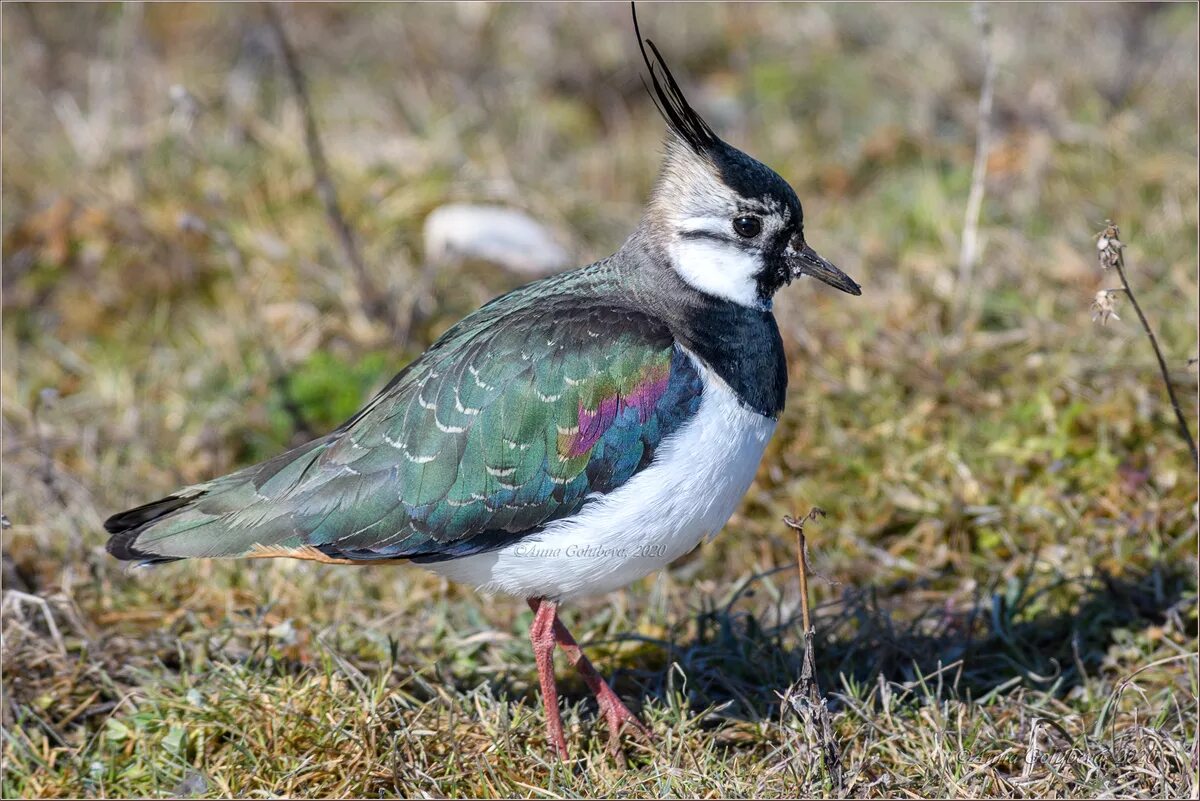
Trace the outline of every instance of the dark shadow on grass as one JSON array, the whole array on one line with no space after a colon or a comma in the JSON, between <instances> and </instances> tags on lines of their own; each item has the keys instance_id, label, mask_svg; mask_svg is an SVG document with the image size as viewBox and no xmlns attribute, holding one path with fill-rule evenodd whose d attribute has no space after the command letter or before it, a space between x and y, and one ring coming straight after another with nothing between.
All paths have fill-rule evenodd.
<instances>
[{"instance_id":1,"label":"dark shadow on grass","mask_svg":"<svg viewBox=\"0 0 1200 801\"><path fill-rule=\"evenodd\" d=\"M913 583L850 590L814 610L818 680L834 710L844 685L870 686L881 680L909 685L927 676L928 693L975 699L1029 687L1063 696L1099 669L1119 630L1144 628L1175 618L1177 627L1197 584L1187 565L1156 565L1118 577L1105 575L1053 581L1017 581L952 606L943 594ZM633 634L584 643L584 649L634 711L647 702L673 707L680 693L691 713L719 710L707 721L779 719L780 696L800 677L803 643L798 609L794 614L753 601L760 576L751 578L727 605L705 609L678 622L666 639L652 639ZM532 667L486 675L433 664L422 670L403 657L402 643L393 641L390 655L356 656L353 636L346 642L333 631L303 660L268 634L264 607L241 627L223 627L211 633L204 650L215 661L244 664L261 677L297 676L323 668L312 660L319 651L338 656L330 668L366 685L382 670L417 704L434 702L445 690L465 694L486 680L492 695L539 709L541 701ZM556 670L564 703L581 703L595 718L596 704L574 671L559 660ZM181 671L188 660L183 650L164 644L157 657L159 666L173 672ZM402 715L385 714L385 728L403 729ZM175 642L183 632L177 629L167 638ZM181 619L174 628L192 626Z\"/></svg>"},{"instance_id":2,"label":"dark shadow on grass","mask_svg":"<svg viewBox=\"0 0 1200 801\"><path fill-rule=\"evenodd\" d=\"M814 623L819 682L827 694L839 692L845 684L871 685L881 680L908 684L929 676L929 693L976 699L1026 686L1062 696L1081 683L1085 674L1097 673L1117 631L1160 624L1183 613L1189 590L1195 591L1195 576L1183 565L1160 564L1118 577L1107 575L1058 581L1033 587L1027 582L1013 582L966 605L934 604L919 608L920 585L845 591L840 599L817 608ZM679 626L688 628L687 636L654 642L636 635L615 638L642 642L648 646L612 674L617 691L625 697L668 702L671 695L685 688L687 704L695 712L722 706L720 717L753 720L778 717L780 697L800 676L803 642L798 614L767 625L750 612L737 610L737 597L728 607L706 610ZM677 662L687 681L670 669Z\"/></svg>"}]
</instances>

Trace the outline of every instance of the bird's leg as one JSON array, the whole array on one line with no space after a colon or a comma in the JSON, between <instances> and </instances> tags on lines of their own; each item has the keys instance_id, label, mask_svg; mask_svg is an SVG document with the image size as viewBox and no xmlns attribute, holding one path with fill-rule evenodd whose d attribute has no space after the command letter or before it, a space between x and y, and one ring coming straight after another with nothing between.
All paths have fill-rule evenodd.
<instances>
[{"instance_id":1,"label":"bird's leg","mask_svg":"<svg viewBox=\"0 0 1200 801\"><path fill-rule=\"evenodd\" d=\"M553 623L553 633L558 646L561 647L568 660L577 670L597 700L600 712L605 718L610 730L609 749L615 754L619 754L619 736L622 726L628 722L635 732L647 741L653 741L654 735L634 713L630 711L595 668L562 622L555 615ZM529 604L537 614L538 609L535 600L530 600Z\"/></svg>"},{"instance_id":2,"label":"bird's leg","mask_svg":"<svg viewBox=\"0 0 1200 801\"><path fill-rule=\"evenodd\" d=\"M567 751L559 707L557 689L554 675L553 656L555 645L555 625L557 621L557 603L543 599L529 599L528 603L534 612L534 618L529 631L539 676L539 681L546 717L547 737L559 759L567 759Z\"/></svg>"}]
</instances>

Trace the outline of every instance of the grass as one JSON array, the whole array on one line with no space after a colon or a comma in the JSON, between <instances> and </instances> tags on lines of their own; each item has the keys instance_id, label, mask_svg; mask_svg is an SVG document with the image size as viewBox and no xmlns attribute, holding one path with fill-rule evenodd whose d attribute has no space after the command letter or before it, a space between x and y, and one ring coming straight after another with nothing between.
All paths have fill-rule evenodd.
<instances>
[{"instance_id":1,"label":"grass","mask_svg":"<svg viewBox=\"0 0 1200 801\"><path fill-rule=\"evenodd\" d=\"M656 165L661 127L637 79L624 6L289 8L288 25L306 69L335 179L373 277L398 307L422 311L403 343L367 314L312 191L300 120L250 7L4 6L3 511L13 526L4 532L3 789L4 796L834 796L810 735L781 700L799 676L802 645L793 534L780 519L820 505L830 516L809 527L818 667L843 753L850 796L1194 797L1197 790L1197 481L1145 342L1128 322L1093 326L1087 303L1110 279L1097 268L1093 236L1110 216L1120 220L1132 277L1183 395L1194 400L1197 315L1196 8L1057 5L993 10L999 67L973 326L952 325L961 209L969 188L981 63L967 7L647 7L642 18L716 128L790 178L805 204L809 240L865 286L862 299L795 285L776 304L792 372L787 409L751 493L720 536L659 575L565 613L590 656L663 739L654 751L629 740L627 771L603 753L607 735L581 682L560 665L572 764L549 762L523 601L482 598L411 567L346 568L295 563L196 562L132 571L106 557L100 523L107 514L279 451L297 438L297 415L316 431L331 427L460 316L522 280L481 264L425 265L419 231L426 212L449 200L504 200L553 225L582 263L611 251L634 224ZM168 102L170 84L186 85L201 108L190 129Z\"/></svg>"}]
</instances>

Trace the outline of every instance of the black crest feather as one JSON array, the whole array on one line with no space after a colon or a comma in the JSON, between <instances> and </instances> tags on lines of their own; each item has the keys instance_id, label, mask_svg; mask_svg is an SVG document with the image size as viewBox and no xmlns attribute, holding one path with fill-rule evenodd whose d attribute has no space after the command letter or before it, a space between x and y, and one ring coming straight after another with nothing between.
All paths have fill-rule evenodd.
<instances>
[{"instance_id":1,"label":"black crest feather","mask_svg":"<svg viewBox=\"0 0 1200 801\"><path fill-rule=\"evenodd\" d=\"M704 153L722 142L710 127L690 105L658 49L650 39L642 37L636 14L636 4L631 2L633 22L640 50L649 73L652 87L646 86L658 109L673 132L698 153ZM654 59L649 58L652 51Z\"/></svg>"}]
</instances>

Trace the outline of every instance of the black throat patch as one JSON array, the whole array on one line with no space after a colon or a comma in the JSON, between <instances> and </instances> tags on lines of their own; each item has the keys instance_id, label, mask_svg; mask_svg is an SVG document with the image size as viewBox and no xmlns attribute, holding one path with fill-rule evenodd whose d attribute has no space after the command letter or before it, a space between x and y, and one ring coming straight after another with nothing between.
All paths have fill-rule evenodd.
<instances>
[{"instance_id":1,"label":"black throat patch","mask_svg":"<svg viewBox=\"0 0 1200 801\"><path fill-rule=\"evenodd\" d=\"M784 407L788 380L786 360L781 337L773 314L768 310L753 309L727 300L705 296L683 309L675 333L680 342L704 361L733 391L744 406L766 417L777 419Z\"/></svg>"}]
</instances>

